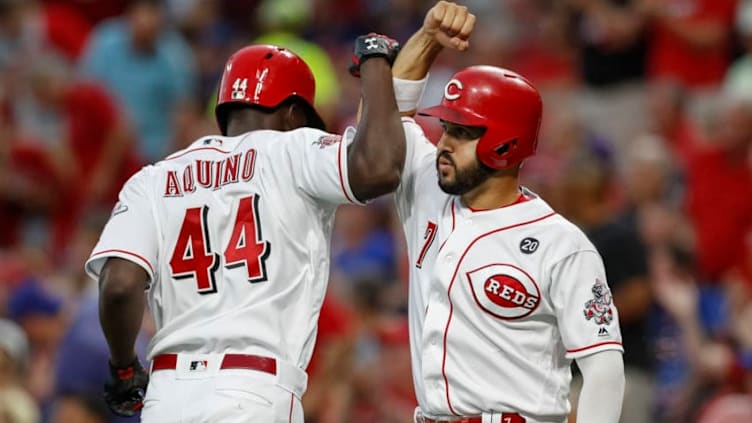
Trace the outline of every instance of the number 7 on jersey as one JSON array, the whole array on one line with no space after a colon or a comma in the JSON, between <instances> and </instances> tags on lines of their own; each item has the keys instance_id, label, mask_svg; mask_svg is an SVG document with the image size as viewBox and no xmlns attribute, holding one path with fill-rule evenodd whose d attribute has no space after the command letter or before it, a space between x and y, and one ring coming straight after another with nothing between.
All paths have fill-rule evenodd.
<instances>
[{"instance_id":1,"label":"number 7 on jersey","mask_svg":"<svg viewBox=\"0 0 752 423\"><path fill-rule=\"evenodd\" d=\"M169 265L174 279L195 278L199 294L217 293L215 274L220 264L219 254L212 251L207 220L209 206L204 206L187 209ZM239 201L235 220L230 238L224 252L225 268L230 269L245 265L248 275L248 281L252 283L267 281L266 260L271 252L271 243L263 240L258 215L258 206L259 196L255 194Z\"/></svg>"}]
</instances>

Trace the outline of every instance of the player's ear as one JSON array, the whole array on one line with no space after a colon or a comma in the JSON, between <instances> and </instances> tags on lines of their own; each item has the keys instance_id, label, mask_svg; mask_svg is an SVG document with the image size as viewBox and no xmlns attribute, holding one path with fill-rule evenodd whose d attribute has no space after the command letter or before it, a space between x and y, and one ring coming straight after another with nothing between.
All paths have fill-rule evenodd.
<instances>
[{"instance_id":1,"label":"player's ear","mask_svg":"<svg viewBox=\"0 0 752 423\"><path fill-rule=\"evenodd\" d=\"M299 102L295 101L291 101L288 105L286 109L284 118L285 122L286 130L291 130L307 126L308 120L306 110Z\"/></svg>"}]
</instances>

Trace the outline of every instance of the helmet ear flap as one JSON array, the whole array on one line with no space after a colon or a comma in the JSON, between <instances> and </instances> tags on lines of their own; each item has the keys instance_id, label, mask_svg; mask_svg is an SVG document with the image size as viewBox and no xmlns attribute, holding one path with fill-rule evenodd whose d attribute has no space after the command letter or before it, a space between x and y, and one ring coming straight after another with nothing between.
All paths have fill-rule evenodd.
<instances>
[{"instance_id":1,"label":"helmet ear flap","mask_svg":"<svg viewBox=\"0 0 752 423\"><path fill-rule=\"evenodd\" d=\"M514 138L498 146L492 151L499 156L503 156L515 150L517 146L518 138Z\"/></svg>"},{"instance_id":2,"label":"helmet ear flap","mask_svg":"<svg viewBox=\"0 0 752 423\"><path fill-rule=\"evenodd\" d=\"M476 148L476 153L482 163L487 166L494 169L501 169L513 164L512 161L519 146L519 138L515 137L503 142L498 143L494 143L487 137L482 137Z\"/></svg>"}]
</instances>

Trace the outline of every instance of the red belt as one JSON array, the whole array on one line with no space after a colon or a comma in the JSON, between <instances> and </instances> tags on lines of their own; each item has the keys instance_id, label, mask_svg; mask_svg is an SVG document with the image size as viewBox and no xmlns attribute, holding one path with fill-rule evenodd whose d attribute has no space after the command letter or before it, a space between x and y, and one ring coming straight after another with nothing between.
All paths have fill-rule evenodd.
<instances>
[{"instance_id":1,"label":"red belt","mask_svg":"<svg viewBox=\"0 0 752 423\"><path fill-rule=\"evenodd\" d=\"M419 417L418 421L420 421L423 423L482 423L482 417L469 417L461 418L454 420L437 420L426 417L422 417L422 421ZM525 423L526 419L515 412L516 413L501 413L501 422L506 423Z\"/></svg>"},{"instance_id":2,"label":"red belt","mask_svg":"<svg viewBox=\"0 0 752 423\"><path fill-rule=\"evenodd\" d=\"M219 369L247 369L260 371L276 375L276 360L272 358L254 355L238 354L225 354ZM177 354L161 354L154 358L152 364L152 371L177 369Z\"/></svg>"}]
</instances>

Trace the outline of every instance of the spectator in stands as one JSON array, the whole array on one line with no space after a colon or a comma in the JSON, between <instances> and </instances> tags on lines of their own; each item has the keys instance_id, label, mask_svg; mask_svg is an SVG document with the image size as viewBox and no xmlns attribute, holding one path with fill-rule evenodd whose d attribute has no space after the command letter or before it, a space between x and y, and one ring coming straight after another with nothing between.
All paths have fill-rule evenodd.
<instances>
[{"instance_id":1,"label":"spectator in stands","mask_svg":"<svg viewBox=\"0 0 752 423\"><path fill-rule=\"evenodd\" d=\"M397 266L397 258L395 252L395 235L392 231L391 223L392 211L377 200L369 208L344 206L338 210L333 238L332 257L332 271L350 282L365 278L374 278L384 280L390 280L396 276Z\"/></svg>"},{"instance_id":2,"label":"spectator in stands","mask_svg":"<svg viewBox=\"0 0 752 423\"><path fill-rule=\"evenodd\" d=\"M646 126L644 78L646 50L645 27L646 22L638 7L641 0L568 0L568 4L574 13L573 20L574 30L579 40L579 70L584 86L578 97L584 118L594 130L624 149L629 140L641 132ZM630 119L614 119L613 116L630 116Z\"/></svg>"},{"instance_id":3,"label":"spectator in stands","mask_svg":"<svg viewBox=\"0 0 752 423\"><path fill-rule=\"evenodd\" d=\"M748 294L736 311L729 308L728 325L719 332L713 333L709 331L702 315L703 292L697 281L671 250L663 250L654 255L652 265L656 298L678 326L682 352L686 358L688 369L684 382L680 385L678 407L671 413L677 422L694 421L705 423L749 421L752 414L752 365L749 358L752 347L752 302Z\"/></svg>"},{"instance_id":4,"label":"spectator in stands","mask_svg":"<svg viewBox=\"0 0 752 423\"><path fill-rule=\"evenodd\" d=\"M347 423L351 421L350 417L354 335L352 310L329 290L325 296L319 317L316 344L312 357L307 370L308 376L308 387L302 400L305 412L305 421L313 423Z\"/></svg>"},{"instance_id":5,"label":"spectator in stands","mask_svg":"<svg viewBox=\"0 0 752 423\"><path fill-rule=\"evenodd\" d=\"M726 98L720 113L717 131L709 146L693 155L689 163L687 174L686 210L696 233L699 278L705 283L717 283L726 271L740 260L744 245L744 239L742 235L752 230L752 172L749 157L752 146L752 102L735 98ZM723 217L719 219L719 212Z\"/></svg>"},{"instance_id":6,"label":"spectator in stands","mask_svg":"<svg viewBox=\"0 0 752 423\"><path fill-rule=\"evenodd\" d=\"M49 423L105 423L117 421L111 418L112 414L108 409L101 395L67 394L56 399L52 409L51 417L49 419ZM119 419L123 422L133 421L134 420Z\"/></svg>"},{"instance_id":7,"label":"spectator in stands","mask_svg":"<svg viewBox=\"0 0 752 423\"><path fill-rule=\"evenodd\" d=\"M723 83L723 95L728 96L742 97L752 103L752 0L740 0L738 6L737 11L736 28L740 38L743 53L731 66L725 76Z\"/></svg>"},{"instance_id":8,"label":"spectator in stands","mask_svg":"<svg viewBox=\"0 0 752 423\"><path fill-rule=\"evenodd\" d=\"M649 80L656 83L673 82L689 89L689 114L703 126L708 125L718 101L717 91L731 61L732 53L732 32L737 0L641 0L641 10L649 21L649 47L647 68Z\"/></svg>"},{"instance_id":9,"label":"spectator in stands","mask_svg":"<svg viewBox=\"0 0 752 423\"><path fill-rule=\"evenodd\" d=\"M584 156L571 162L564 173L562 182L563 196L566 200L562 213L580 227L586 233L601 255L605 266L607 279L613 295L613 299L618 309L624 348L624 360L626 384L621 423L647 423L650 419L652 380L651 372L653 364L649 352L643 347L648 343L647 313L652 301L647 269L646 248L639 236L636 218L631 210L623 215L615 213L613 198L613 173L608 162L589 156Z\"/></svg>"},{"instance_id":10,"label":"spectator in stands","mask_svg":"<svg viewBox=\"0 0 752 423\"><path fill-rule=\"evenodd\" d=\"M39 408L32 398L23 387L28 369L29 359L29 346L26 336L19 326L7 319L0 319L0 421L11 423L39 423Z\"/></svg>"},{"instance_id":11,"label":"spectator in stands","mask_svg":"<svg viewBox=\"0 0 752 423\"><path fill-rule=\"evenodd\" d=\"M11 292L8 305L8 316L21 327L28 338L29 346L28 360L29 366L27 385L29 391L38 403L47 406L52 398L54 381L53 372L58 346L67 322L60 298L39 281L33 278L29 278Z\"/></svg>"},{"instance_id":12,"label":"spectator in stands","mask_svg":"<svg viewBox=\"0 0 752 423\"><path fill-rule=\"evenodd\" d=\"M50 250L56 254L63 254L85 210L111 209L116 199L119 188L139 166L132 153L131 135L127 123L110 95L96 83L74 81L66 62L52 54L43 54L35 57L27 74L28 90L14 102L15 119L20 137L34 140L37 149L41 149L49 159L54 177L55 188L61 197L53 210L53 230Z\"/></svg>"},{"instance_id":13,"label":"spectator in stands","mask_svg":"<svg viewBox=\"0 0 752 423\"><path fill-rule=\"evenodd\" d=\"M170 23L166 18L161 0L134 0L123 17L101 23L92 33L81 62L81 71L85 75L101 82L114 94L135 126L137 138L137 153L143 162L154 162L160 160L173 150L173 125L179 114L184 113L197 89L194 60L191 50L180 34L171 29Z\"/></svg>"}]
</instances>

